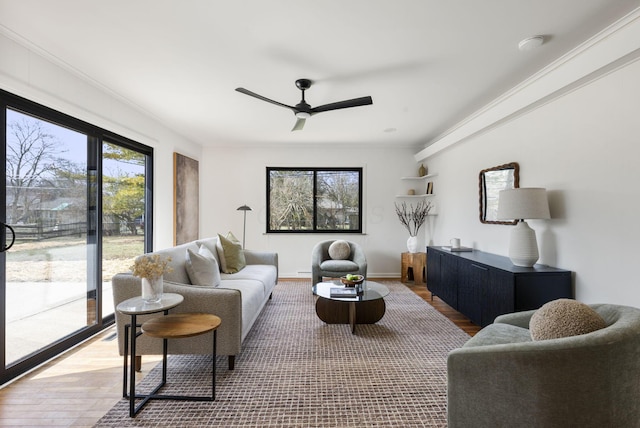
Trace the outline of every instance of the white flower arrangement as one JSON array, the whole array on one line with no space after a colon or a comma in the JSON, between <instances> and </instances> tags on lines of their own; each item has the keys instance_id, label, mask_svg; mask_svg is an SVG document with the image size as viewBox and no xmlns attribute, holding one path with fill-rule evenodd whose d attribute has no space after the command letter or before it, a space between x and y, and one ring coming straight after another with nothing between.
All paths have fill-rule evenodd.
<instances>
[{"instance_id":1,"label":"white flower arrangement","mask_svg":"<svg viewBox=\"0 0 640 428\"><path fill-rule=\"evenodd\" d=\"M130 267L133 272L133 275L151 280L157 279L164 274L172 272L174 270L167 264L171 261L171 257L167 257L166 259L162 260L158 254L150 255L144 255L137 258L136 259L133 266Z\"/></svg>"}]
</instances>

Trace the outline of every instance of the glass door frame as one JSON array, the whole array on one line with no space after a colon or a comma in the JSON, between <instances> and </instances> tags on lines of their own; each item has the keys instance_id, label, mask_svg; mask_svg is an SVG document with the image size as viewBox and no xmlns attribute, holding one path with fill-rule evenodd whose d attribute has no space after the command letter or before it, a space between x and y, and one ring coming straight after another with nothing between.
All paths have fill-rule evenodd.
<instances>
[{"instance_id":1,"label":"glass door frame","mask_svg":"<svg viewBox=\"0 0 640 428\"><path fill-rule=\"evenodd\" d=\"M103 317L102 308L103 293L102 288L102 184L102 142L107 141L145 155L145 197L144 252L152 251L153 231L153 148L101 128L0 89L0 154L4 158L6 172L6 150L7 132L6 110L10 108L88 135L87 149L94 155L95 165L86 165L88 178L91 168L95 166L95 183L89 181L89 186L94 185L97 192L95 206L87 206L87 220L95 223L87 228L95 230L95 236L87 236L87 244L95 242L95 253L92 260L87 260L88 265L93 266L92 277L87 280L96 283L96 323L85 327L44 347L37 353L31 355L7 367L6 363L6 314L7 308L6 289L6 252L0 252L0 386L71 348L110 326L114 323L114 313ZM0 187L0 200L6 204L7 193L6 184ZM6 222L6 208L0 211L0 222ZM0 242L0 246L4 247L4 242Z\"/></svg>"}]
</instances>

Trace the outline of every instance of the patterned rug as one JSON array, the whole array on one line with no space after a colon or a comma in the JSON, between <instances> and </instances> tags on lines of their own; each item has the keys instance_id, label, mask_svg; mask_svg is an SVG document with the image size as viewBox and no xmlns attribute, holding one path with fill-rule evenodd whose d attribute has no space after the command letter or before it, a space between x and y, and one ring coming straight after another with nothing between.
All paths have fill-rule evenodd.
<instances>
[{"instance_id":1,"label":"patterned rug","mask_svg":"<svg viewBox=\"0 0 640 428\"><path fill-rule=\"evenodd\" d=\"M446 427L446 356L449 351L464 344L470 337L405 286L395 281L379 281L389 287L390 293L386 298L386 315L375 325L357 325L355 336L351 334L349 325L328 325L319 320L315 313L315 300L308 281L283 281L276 286L273 294L243 345L242 353L237 357L235 371L228 371L226 356L217 358L216 402L200 402L153 400L134 418L128 417L128 401L122 399L97 423L96 427L158 426L167 427L405 427ZM200 395L210 394L211 360L201 356L171 356L169 360L168 384L161 393ZM145 387L157 384L161 375L157 366L142 380L138 392L149 391Z\"/></svg>"}]
</instances>

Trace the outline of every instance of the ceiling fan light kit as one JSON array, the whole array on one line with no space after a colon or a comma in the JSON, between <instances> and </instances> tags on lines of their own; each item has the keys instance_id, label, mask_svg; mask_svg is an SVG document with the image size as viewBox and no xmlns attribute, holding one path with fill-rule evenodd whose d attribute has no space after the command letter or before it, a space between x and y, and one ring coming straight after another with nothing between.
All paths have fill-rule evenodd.
<instances>
[{"instance_id":1,"label":"ceiling fan light kit","mask_svg":"<svg viewBox=\"0 0 640 428\"><path fill-rule=\"evenodd\" d=\"M236 91L273 104L292 110L297 119L292 131L302 130L307 119L313 115L322 112L347 108L369 105L373 104L372 98L369 96L336 102L327 104L312 108L305 100L305 91L311 87L312 83L311 79L298 79L295 83L298 88L302 91L302 99L297 105L293 106L287 105L260 95L241 87L235 89Z\"/></svg>"}]
</instances>

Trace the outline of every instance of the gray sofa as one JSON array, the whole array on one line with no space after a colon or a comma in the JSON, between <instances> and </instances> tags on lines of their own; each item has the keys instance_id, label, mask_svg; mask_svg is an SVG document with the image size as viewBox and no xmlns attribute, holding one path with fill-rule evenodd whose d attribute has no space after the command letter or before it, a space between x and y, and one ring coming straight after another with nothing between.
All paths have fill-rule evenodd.
<instances>
[{"instance_id":1,"label":"gray sofa","mask_svg":"<svg viewBox=\"0 0 640 428\"><path fill-rule=\"evenodd\" d=\"M532 341L528 327L533 311L502 315L472 338L461 348L450 352L448 359L448 419L450 428L513 427L640 427L640 309L619 305L595 304L590 306L604 318L607 327L587 334L550 340Z\"/></svg>"},{"instance_id":2,"label":"gray sofa","mask_svg":"<svg viewBox=\"0 0 640 428\"><path fill-rule=\"evenodd\" d=\"M189 242L175 247L152 252L164 258L169 256L172 260L169 264L173 271L164 275L164 293L180 293L184 298L183 303L171 310L171 313L198 312L215 314L223 320L217 332L217 354L229 356L229 368L234 369L235 358L240 352L242 343L263 308L269 299L278 279L278 253L243 250L247 265L237 273L231 274L221 273L221 283L218 287L192 285L185 265L187 249L191 249L197 254L200 245L205 245L218 260L216 245L218 237ZM212 344L212 335L201 335L196 337L170 341L168 350L169 354L211 354ZM129 273L122 273L114 276L112 281L113 289L114 305L132 297L141 295L141 279ZM141 335L138 339L136 350L138 355L162 355L162 341ZM123 356L124 325L130 322L130 316L121 314L116 311L115 315L118 335L119 351ZM140 324L158 314L137 317Z\"/></svg>"}]
</instances>

